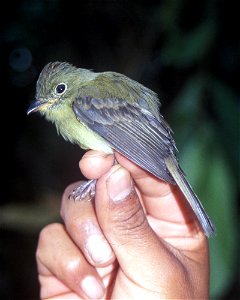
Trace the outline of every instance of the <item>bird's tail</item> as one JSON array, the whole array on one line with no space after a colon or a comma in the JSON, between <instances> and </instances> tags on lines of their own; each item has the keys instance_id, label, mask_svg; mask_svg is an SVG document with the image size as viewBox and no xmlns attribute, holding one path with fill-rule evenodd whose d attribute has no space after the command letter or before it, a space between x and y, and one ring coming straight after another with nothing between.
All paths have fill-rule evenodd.
<instances>
[{"instance_id":1,"label":"bird's tail","mask_svg":"<svg viewBox=\"0 0 240 300\"><path fill-rule=\"evenodd\" d=\"M206 236L208 237L212 235L214 235L216 230L214 225L211 221L204 209L200 201L187 180L183 172L180 168L175 158L175 157L170 156L164 160L168 169L172 176L192 208L196 215L203 229Z\"/></svg>"}]
</instances>

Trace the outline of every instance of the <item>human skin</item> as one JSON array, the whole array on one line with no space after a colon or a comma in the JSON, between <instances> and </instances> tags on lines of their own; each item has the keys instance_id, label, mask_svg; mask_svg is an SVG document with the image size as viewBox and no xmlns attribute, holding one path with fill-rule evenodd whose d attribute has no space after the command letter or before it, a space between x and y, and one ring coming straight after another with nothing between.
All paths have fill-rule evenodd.
<instances>
[{"instance_id":1,"label":"human skin","mask_svg":"<svg viewBox=\"0 0 240 300\"><path fill-rule=\"evenodd\" d=\"M84 155L80 162L80 169L85 176L90 179L98 179L94 201L75 201L68 199L68 195L79 182L69 186L63 194L61 212L63 224L56 223L46 226L40 233L36 254L39 277L41 299L209 299L209 264L208 241L189 206L178 188L157 179L119 154L115 154L118 164L114 164L114 156L90 150Z\"/></svg>"}]
</instances>

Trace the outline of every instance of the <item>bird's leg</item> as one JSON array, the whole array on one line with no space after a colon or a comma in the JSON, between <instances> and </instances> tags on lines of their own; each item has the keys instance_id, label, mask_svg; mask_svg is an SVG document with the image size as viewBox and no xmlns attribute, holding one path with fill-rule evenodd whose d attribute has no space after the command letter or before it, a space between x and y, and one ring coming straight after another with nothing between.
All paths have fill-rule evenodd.
<instances>
[{"instance_id":1,"label":"bird's leg","mask_svg":"<svg viewBox=\"0 0 240 300\"><path fill-rule=\"evenodd\" d=\"M79 201L86 200L86 199L90 201L91 200L94 198L96 189L96 184L97 180L95 179L91 179L93 180L84 181L80 186L76 188L69 194L68 198L71 199ZM118 163L114 154L114 160L113 165L115 165Z\"/></svg>"},{"instance_id":2,"label":"bird's leg","mask_svg":"<svg viewBox=\"0 0 240 300\"><path fill-rule=\"evenodd\" d=\"M79 201L86 200L92 200L93 197L94 199L96 187L96 179L92 179L94 180L85 181L78 187L76 188L70 193L68 198L71 199Z\"/></svg>"}]
</instances>

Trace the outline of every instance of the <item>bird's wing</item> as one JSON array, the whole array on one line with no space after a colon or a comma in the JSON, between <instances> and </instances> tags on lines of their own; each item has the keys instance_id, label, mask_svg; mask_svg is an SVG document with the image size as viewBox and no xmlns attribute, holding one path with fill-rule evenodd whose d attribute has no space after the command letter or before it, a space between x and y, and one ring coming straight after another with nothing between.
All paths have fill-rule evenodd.
<instances>
[{"instance_id":1,"label":"bird's wing","mask_svg":"<svg viewBox=\"0 0 240 300\"><path fill-rule=\"evenodd\" d=\"M102 137L117 151L144 169L148 171L157 177L171 183L176 183L167 169L164 159L165 158L175 154L176 149L174 141L171 135L171 131L168 125L162 117L158 120L146 109L147 105L145 102L143 106L142 100L134 104L129 104L126 100L114 98L102 99L98 99L94 97L86 96L88 97L78 97L73 103L73 110L77 118L91 129Z\"/></svg>"}]
</instances>

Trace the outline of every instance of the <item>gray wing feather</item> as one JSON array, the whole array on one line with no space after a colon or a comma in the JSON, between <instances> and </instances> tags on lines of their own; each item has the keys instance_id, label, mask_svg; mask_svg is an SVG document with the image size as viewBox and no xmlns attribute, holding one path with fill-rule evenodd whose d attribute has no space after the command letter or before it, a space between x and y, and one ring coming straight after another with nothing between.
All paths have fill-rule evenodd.
<instances>
[{"instance_id":1,"label":"gray wing feather","mask_svg":"<svg viewBox=\"0 0 240 300\"><path fill-rule=\"evenodd\" d=\"M77 118L83 122L91 129L102 137L116 150L144 169L148 171L157 177L173 184L178 184L183 193L194 211L207 236L213 235L215 231L215 227L209 218L195 193L194 193L183 172L178 164L175 153L177 150L168 125L161 115L158 119L152 115L150 111L138 103L134 104L128 104L125 100L117 99L97 99L90 97L76 99L73 104L73 110Z\"/></svg>"},{"instance_id":2,"label":"gray wing feather","mask_svg":"<svg viewBox=\"0 0 240 300\"><path fill-rule=\"evenodd\" d=\"M147 109L142 107L137 103L133 105L128 103L122 99L98 99L91 97L86 97L82 98L78 97L73 103L73 110L77 118L83 122L91 129L102 137L118 152L122 154L141 167L161 179L174 184L175 182L166 165L164 159L176 151L175 143L171 135L171 131L166 122L162 119L156 119Z\"/></svg>"}]
</instances>

